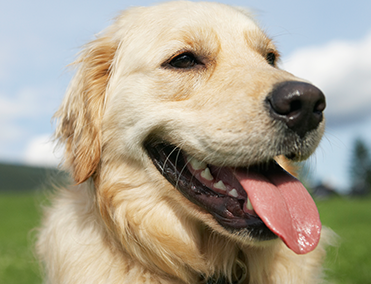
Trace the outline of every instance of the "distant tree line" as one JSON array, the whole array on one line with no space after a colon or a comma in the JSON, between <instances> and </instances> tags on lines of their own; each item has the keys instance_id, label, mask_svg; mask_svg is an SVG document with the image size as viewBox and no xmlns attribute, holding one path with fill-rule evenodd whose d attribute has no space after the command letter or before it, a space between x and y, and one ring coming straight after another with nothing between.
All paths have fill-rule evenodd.
<instances>
[{"instance_id":1,"label":"distant tree line","mask_svg":"<svg viewBox=\"0 0 371 284\"><path fill-rule=\"evenodd\" d=\"M352 184L351 191L351 195L366 195L371 193L371 157L370 150L365 142L362 139L358 138L354 141L351 157L350 170L351 186Z\"/></svg>"},{"instance_id":2,"label":"distant tree line","mask_svg":"<svg viewBox=\"0 0 371 284\"><path fill-rule=\"evenodd\" d=\"M54 185L64 185L67 179L67 174L58 170L59 169L52 168L38 167L23 165L19 165L0 163L0 192L5 191L12 192L23 191L27 191L44 188L53 188Z\"/></svg>"}]
</instances>

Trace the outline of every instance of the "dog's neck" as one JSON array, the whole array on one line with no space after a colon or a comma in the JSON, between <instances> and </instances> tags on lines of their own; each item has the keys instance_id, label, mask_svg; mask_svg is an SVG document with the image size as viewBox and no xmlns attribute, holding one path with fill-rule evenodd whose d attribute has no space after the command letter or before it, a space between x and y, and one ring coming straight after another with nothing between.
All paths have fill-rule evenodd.
<instances>
[{"instance_id":1,"label":"dog's neck","mask_svg":"<svg viewBox=\"0 0 371 284\"><path fill-rule=\"evenodd\" d=\"M209 278L206 283L207 284L238 284L242 283L242 282L244 279L237 280L232 282L230 282L224 277L221 277L217 278Z\"/></svg>"},{"instance_id":2,"label":"dog's neck","mask_svg":"<svg viewBox=\"0 0 371 284\"><path fill-rule=\"evenodd\" d=\"M227 280L223 277L221 277L217 279L212 278L208 278L210 279L205 283L208 284L228 284Z\"/></svg>"},{"instance_id":3,"label":"dog's neck","mask_svg":"<svg viewBox=\"0 0 371 284\"><path fill-rule=\"evenodd\" d=\"M247 267L245 263L238 259L236 263L236 268L234 272L234 278L233 276L232 282L229 282L227 278L224 276L212 277L208 279L207 278L206 284L243 284L247 276Z\"/></svg>"}]
</instances>

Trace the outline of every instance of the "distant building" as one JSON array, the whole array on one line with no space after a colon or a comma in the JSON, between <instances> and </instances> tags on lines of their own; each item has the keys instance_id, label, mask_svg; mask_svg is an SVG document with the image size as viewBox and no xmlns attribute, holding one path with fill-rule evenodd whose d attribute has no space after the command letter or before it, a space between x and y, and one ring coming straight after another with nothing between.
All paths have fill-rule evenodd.
<instances>
[{"instance_id":1,"label":"distant building","mask_svg":"<svg viewBox=\"0 0 371 284\"><path fill-rule=\"evenodd\" d=\"M356 184L352 186L350 193L351 196L365 196L369 194L370 193L370 189L368 183L367 185L366 181L363 180L356 183Z\"/></svg>"},{"instance_id":2,"label":"distant building","mask_svg":"<svg viewBox=\"0 0 371 284\"><path fill-rule=\"evenodd\" d=\"M311 189L311 193L313 197L313 198L322 200L324 199L328 199L338 195L338 194L334 188L329 184L323 183L321 182L316 186Z\"/></svg>"}]
</instances>

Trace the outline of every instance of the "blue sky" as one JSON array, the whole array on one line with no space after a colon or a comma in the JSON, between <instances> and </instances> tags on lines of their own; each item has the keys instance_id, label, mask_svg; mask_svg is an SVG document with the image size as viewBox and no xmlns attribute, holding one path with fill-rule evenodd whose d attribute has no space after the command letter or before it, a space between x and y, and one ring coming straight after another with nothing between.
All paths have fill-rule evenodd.
<instances>
[{"instance_id":1,"label":"blue sky","mask_svg":"<svg viewBox=\"0 0 371 284\"><path fill-rule=\"evenodd\" d=\"M326 134L317 152L310 160L310 166L316 179L322 179L333 184L338 188L344 190L349 186L348 170L352 143L356 137L362 137L371 146L371 61L371 0L341 1L325 1L321 0L301 1L275 1L271 0L239 1L219 1L219 2L252 8L262 28L274 39L282 54L282 66L295 74L311 81L325 91L328 99ZM65 67L72 62L81 45L94 38L94 35L108 26L119 12L131 6L150 5L159 1L88 1L68 0L62 1L20 0L0 1L0 34L1 38L0 55L0 162L24 163L38 165L55 165L60 154L56 153L52 154L51 145L46 142L54 130L50 121L62 98L72 74Z\"/></svg>"}]
</instances>

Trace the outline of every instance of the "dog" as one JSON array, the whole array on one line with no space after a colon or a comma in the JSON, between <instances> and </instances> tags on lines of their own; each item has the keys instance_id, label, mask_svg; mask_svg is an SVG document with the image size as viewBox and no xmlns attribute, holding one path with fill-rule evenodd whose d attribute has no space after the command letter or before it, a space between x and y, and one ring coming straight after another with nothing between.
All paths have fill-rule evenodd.
<instances>
[{"instance_id":1,"label":"dog","mask_svg":"<svg viewBox=\"0 0 371 284\"><path fill-rule=\"evenodd\" d=\"M75 63L77 71L55 116L57 126L55 136L64 149L63 167L71 173L71 186L57 190L45 211L36 246L38 255L44 265L46 283L117 283L218 284L323 283L322 264L329 239L326 229L322 228L316 206L305 188L294 176L294 162L307 159L318 145L324 132L325 119L323 114L326 104L325 96L317 87L277 67L279 54L271 39L260 29L248 10L215 3L176 1L149 7L130 8L117 17L114 23L84 47Z\"/></svg>"}]
</instances>

